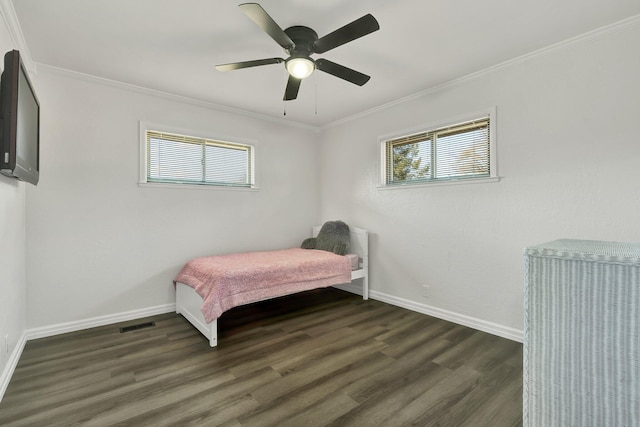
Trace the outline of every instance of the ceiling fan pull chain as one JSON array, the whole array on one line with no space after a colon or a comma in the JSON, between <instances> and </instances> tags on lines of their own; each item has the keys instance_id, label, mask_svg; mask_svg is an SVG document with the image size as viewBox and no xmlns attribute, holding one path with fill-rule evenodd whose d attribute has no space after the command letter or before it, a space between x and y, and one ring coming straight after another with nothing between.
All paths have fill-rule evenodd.
<instances>
[{"instance_id":1,"label":"ceiling fan pull chain","mask_svg":"<svg viewBox=\"0 0 640 427\"><path fill-rule=\"evenodd\" d=\"M315 90L315 114L317 117L318 111L318 81L319 77L317 72L314 78Z\"/></svg>"},{"instance_id":2,"label":"ceiling fan pull chain","mask_svg":"<svg viewBox=\"0 0 640 427\"><path fill-rule=\"evenodd\" d=\"M286 116L286 102L285 98L283 98L283 116ZM285 68L284 73L285 77L285 81L288 81L289 75Z\"/></svg>"}]
</instances>

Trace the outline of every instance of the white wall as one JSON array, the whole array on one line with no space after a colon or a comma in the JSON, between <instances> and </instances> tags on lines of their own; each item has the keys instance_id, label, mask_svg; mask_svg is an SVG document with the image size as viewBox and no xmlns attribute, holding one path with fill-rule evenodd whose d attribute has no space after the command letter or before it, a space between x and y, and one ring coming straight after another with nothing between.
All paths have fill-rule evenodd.
<instances>
[{"instance_id":1,"label":"white wall","mask_svg":"<svg viewBox=\"0 0 640 427\"><path fill-rule=\"evenodd\" d=\"M17 180L0 175L0 398L2 397L3 389L8 382L10 356L14 353L25 332L25 290L26 286L25 269L25 184ZM15 48L4 21L0 18L0 58L4 57L4 53ZM5 349L8 342L8 353ZM0 68L5 65L1 61Z\"/></svg>"},{"instance_id":2,"label":"white wall","mask_svg":"<svg viewBox=\"0 0 640 427\"><path fill-rule=\"evenodd\" d=\"M3 374L10 361L10 357L23 337L25 330L25 314L26 310L25 291L26 287L25 264L25 184L14 179L0 175L0 336L0 374ZM2 380L0 382L0 399L2 395Z\"/></svg>"},{"instance_id":3,"label":"white wall","mask_svg":"<svg viewBox=\"0 0 640 427\"><path fill-rule=\"evenodd\" d=\"M172 280L185 261L193 257L219 253L297 246L310 232L310 227L319 220L319 182L317 134L315 130L235 114L126 89L41 66L38 76L42 131L41 178L38 187L27 190L27 328L36 330L54 325L81 324L87 320L156 307L165 307L175 302ZM139 148L139 119L216 137L256 141L259 191L148 188L138 186Z\"/></svg>"},{"instance_id":4,"label":"white wall","mask_svg":"<svg viewBox=\"0 0 640 427\"><path fill-rule=\"evenodd\" d=\"M638 129L640 107L640 27L636 26L554 49L452 84L386 109L326 129L322 134L322 158L321 201L323 218L340 218L371 231L371 287L373 298L394 300L432 312L443 314L515 337L522 332L523 247L559 238L640 241L640 144ZM378 191L379 137L428 123L436 123L490 106L497 107L497 146L500 183L440 186ZM421 284L430 285L431 298L423 298Z\"/></svg>"}]
</instances>

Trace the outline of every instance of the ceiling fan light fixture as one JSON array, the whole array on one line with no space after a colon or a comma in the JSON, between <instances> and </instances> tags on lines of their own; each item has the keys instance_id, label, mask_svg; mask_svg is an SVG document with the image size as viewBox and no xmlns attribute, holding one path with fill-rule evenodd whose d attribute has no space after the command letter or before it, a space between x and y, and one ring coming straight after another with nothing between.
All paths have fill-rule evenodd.
<instances>
[{"instance_id":1,"label":"ceiling fan light fixture","mask_svg":"<svg viewBox=\"0 0 640 427\"><path fill-rule=\"evenodd\" d=\"M315 65L314 61L309 58L305 57L295 57L287 60L285 65L287 70L290 75L294 77L299 79L303 79L311 75L315 69Z\"/></svg>"}]
</instances>

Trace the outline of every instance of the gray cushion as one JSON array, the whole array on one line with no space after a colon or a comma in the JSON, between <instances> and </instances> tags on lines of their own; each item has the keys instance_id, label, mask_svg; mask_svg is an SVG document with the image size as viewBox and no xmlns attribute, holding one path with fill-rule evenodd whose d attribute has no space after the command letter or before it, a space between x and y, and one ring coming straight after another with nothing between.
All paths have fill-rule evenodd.
<instances>
[{"instance_id":1,"label":"gray cushion","mask_svg":"<svg viewBox=\"0 0 640 427\"><path fill-rule=\"evenodd\" d=\"M316 238L308 238L303 241L301 247L305 249L317 249L335 253L339 255L344 255L348 253L350 246L350 234L348 225L341 221L327 221L321 228Z\"/></svg>"}]
</instances>

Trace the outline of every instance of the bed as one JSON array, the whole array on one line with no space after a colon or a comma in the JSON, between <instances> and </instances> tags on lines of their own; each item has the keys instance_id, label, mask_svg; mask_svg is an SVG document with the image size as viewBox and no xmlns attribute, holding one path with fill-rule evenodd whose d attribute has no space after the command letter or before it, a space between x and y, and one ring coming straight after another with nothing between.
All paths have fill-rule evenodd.
<instances>
[{"instance_id":1,"label":"bed","mask_svg":"<svg viewBox=\"0 0 640 427\"><path fill-rule=\"evenodd\" d=\"M216 347L218 343L218 318L224 312L234 307L309 290L331 286L362 294L363 299L368 299L368 232L361 228L349 227L350 239L349 257L318 250L294 248L278 251L258 252L197 258L188 262L176 277L176 313L180 314L186 319L208 339L211 347ZM225 264L234 274L222 275L230 287L241 291L228 291L212 290L205 273L199 270L200 266L205 267L212 262ZM327 274L316 272L311 265L311 261L316 262L315 257L319 263L333 263L333 270ZM257 274L250 269L260 262L269 263L269 272ZM311 278L301 276L291 279L291 274L299 274L300 270L310 270ZM287 283L267 284L267 276ZM311 231L314 238L319 233L321 226L314 226ZM246 283L254 281L255 289L248 289ZM285 268L294 268L295 273L286 273ZM357 281L361 281L361 290L357 288ZM236 286L234 280L240 280L240 285Z\"/></svg>"}]
</instances>

